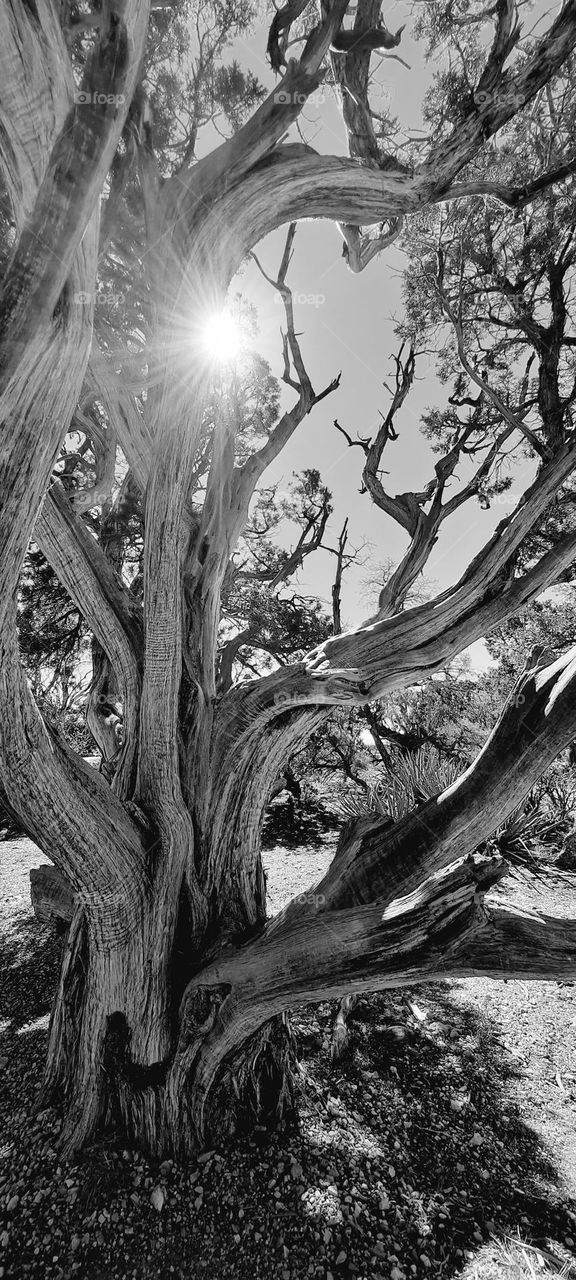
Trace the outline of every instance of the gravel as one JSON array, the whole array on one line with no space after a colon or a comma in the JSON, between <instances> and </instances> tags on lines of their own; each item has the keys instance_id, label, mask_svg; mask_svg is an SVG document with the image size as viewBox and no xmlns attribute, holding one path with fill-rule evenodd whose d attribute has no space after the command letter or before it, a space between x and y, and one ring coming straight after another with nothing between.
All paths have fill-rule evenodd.
<instances>
[{"instance_id":1,"label":"gravel","mask_svg":"<svg viewBox=\"0 0 576 1280\"><path fill-rule=\"evenodd\" d=\"M295 1020L302 1048L298 1123L275 1135L259 1129L230 1150L207 1150L189 1164L150 1160L108 1134L69 1166L57 1154L61 1116L53 1107L34 1115L33 1103L45 1053L49 999L56 980L61 943L47 927L38 925L17 890L16 875L3 921L0 1042L0 1277L107 1280L210 1276L223 1278L399 1280L457 1276L474 1263L474 1276L482 1280L481 1260L501 1237L517 1236L552 1247L563 1262L574 1256L576 1236L576 989L555 984L472 981L422 987L359 1001L353 1015L351 1052L338 1064L329 1055L332 1006L304 1009ZM556 914L576 915L576 877L550 890ZM276 910L283 893L282 869L295 855L277 850ZM283 878L287 897L293 892L294 863ZM303 889L316 878L316 866L297 887ZM550 905L522 890L541 910ZM26 859L20 847L16 858L21 874ZM322 847L311 859L328 856Z\"/></svg>"}]
</instances>

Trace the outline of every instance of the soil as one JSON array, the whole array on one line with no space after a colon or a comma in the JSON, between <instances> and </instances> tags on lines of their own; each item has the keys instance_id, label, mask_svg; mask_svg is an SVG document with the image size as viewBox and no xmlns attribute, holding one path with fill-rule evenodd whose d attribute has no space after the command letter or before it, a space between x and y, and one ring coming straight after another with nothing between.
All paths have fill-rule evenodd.
<instances>
[{"instance_id":1,"label":"soil","mask_svg":"<svg viewBox=\"0 0 576 1280\"><path fill-rule=\"evenodd\" d=\"M57 1149L60 1115L55 1108L34 1115L34 1099L45 1053L49 1005L57 977L62 942L50 927L38 925L29 906L28 870L46 859L25 839L0 844L0 972L0 1277L94 1280L213 1277L345 1280L406 1280L428 1276L474 1280L576 1274L576 1086L576 987L568 985L472 979L362 999L352 1013L350 1047L339 1063L329 1056L334 1006L305 1009L293 1017L302 1049L299 1120L279 1134L258 1130L232 1149L205 1152L189 1165L153 1162L107 1135L71 1166L60 1162ZM332 836L320 833L313 849L272 847L264 853L272 912L297 892L307 892L322 874L331 856ZM508 879L495 896L550 914L576 918L576 874L552 875L543 889L529 880Z\"/></svg>"}]
</instances>

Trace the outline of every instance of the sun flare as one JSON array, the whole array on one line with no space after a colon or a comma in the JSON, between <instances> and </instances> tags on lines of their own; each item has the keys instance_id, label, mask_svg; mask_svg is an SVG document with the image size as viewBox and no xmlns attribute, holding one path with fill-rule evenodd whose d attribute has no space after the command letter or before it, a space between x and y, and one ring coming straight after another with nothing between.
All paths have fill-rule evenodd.
<instances>
[{"instance_id":1,"label":"sun flare","mask_svg":"<svg viewBox=\"0 0 576 1280\"><path fill-rule=\"evenodd\" d=\"M242 335L237 321L228 312L224 311L214 315L207 321L203 335L203 343L208 353L213 359L223 363L232 363L240 353L242 345Z\"/></svg>"}]
</instances>

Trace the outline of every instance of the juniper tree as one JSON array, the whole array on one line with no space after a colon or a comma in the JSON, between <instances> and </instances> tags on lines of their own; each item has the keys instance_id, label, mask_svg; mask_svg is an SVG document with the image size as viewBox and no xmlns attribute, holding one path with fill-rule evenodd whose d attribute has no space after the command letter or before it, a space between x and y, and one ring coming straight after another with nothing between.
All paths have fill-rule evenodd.
<instances>
[{"instance_id":1,"label":"juniper tree","mask_svg":"<svg viewBox=\"0 0 576 1280\"><path fill-rule=\"evenodd\" d=\"M1 482L0 543L0 778L10 804L73 888L75 907L50 1029L45 1088L65 1095L64 1151L74 1151L110 1116L150 1150L183 1151L283 1106L290 1098L292 1045L285 1015L298 1004L452 974L574 978L576 926L483 906L483 893L505 872L500 858L471 856L576 733L575 652L544 667L530 664L479 757L453 785L393 825L372 814L350 828L315 894L268 921L259 840L263 811L280 770L334 707L358 707L424 679L559 578L575 560L576 534L569 528L529 545L575 467L570 388L559 367L575 341L566 323L540 342L536 313L521 330L532 343L541 392L532 394L519 355L509 402L477 366L469 347L467 260L441 241L436 259L437 306L461 340L468 366L458 400L481 394L480 419L463 417L424 491L393 496L382 487L379 460L391 437L390 417L366 457L365 483L386 517L399 521L408 539L407 555L364 625L326 638L273 670L217 685L222 604L256 492L282 450L319 399L302 357L291 312L284 260L277 280L286 305L285 372L294 399L261 438L236 439L234 416L218 398L200 337L208 316L220 310L242 261L274 229L316 217L338 225L344 245L342 268L362 272L427 208L460 209L480 199L510 220L561 190L574 165L568 126L573 95L562 75L576 43L576 5L569 0L540 37L523 39L512 0L476 15L435 6L446 66L432 94L430 140L402 150L368 100L371 40L337 51L348 4L292 0L277 11L267 41L277 86L266 96L237 69L214 77L224 35L244 31L250 14L213 0L205 42L176 85L166 64L186 44L194 3L177 10L174 42L167 10L151 13L146 0L113 0L94 9L10 0L0 11L3 280L0 324ZM109 780L92 770L42 718L19 662L15 599L29 541L39 546L105 657L122 717L122 742ZM520 437L538 453L534 478L458 582L430 600L403 610L404 596L451 512L489 483L503 448ZM341 102L349 155L328 155L285 137L328 69ZM135 574L120 563L113 529L94 531L83 517L119 494L134 495L142 545ZM547 148L513 165L499 152L545 97L554 116ZM72 494L59 474L74 431L87 443L91 468ZM199 130L223 101L224 142L199 145ZM567 311L567 229L551 274ZM164 127L177 100L178 128L155 149L148 101ZM378 0L360 0L355 32L380 28ZM476 465L463 497L448 489L467 450ZM479 37L457 43L466 69L454 71L455 42L464 20ZM411 374L407 347L398 366L397 400ZM462 278L462 311L451 281L454 260Z\"/></svg>"}]
</instances>

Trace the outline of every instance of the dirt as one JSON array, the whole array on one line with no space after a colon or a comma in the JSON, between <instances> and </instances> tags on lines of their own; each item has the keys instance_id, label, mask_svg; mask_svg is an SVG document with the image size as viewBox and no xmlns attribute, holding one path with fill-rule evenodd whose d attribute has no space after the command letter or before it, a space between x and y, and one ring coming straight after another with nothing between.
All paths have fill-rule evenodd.
<instances>
[{"instance_id":1,"label":"dirt","mask_svg":"<svg viewBox=\"0 0 576 1280\"><path fill-rule=\"evenodd\" d=\"M556 1274L576 1256L576 987L556 984L478 980L415 987L412 991L360 1000L353 1014L349 1052L336 1064L329 1053L333 1007L301 1010L294 1019L302 1048L298 1123L275 1136L259 1130L229 1150L206 1152L187 1166L151 1161L107 1135L72 1166L60 1162L57 1149L60 1114L52 1107L35 1116L34 1101L45 1051L49 1004L57 977L61 942L30 914L28 868L45 860L29 841L0 844L1 901L0 1118L0 1276L73 1280L212 1276L229 1278L396 1280L434 1276L467 1280L525 1279ZM307 893L323 873L330 856L330 840L320 839L312 850L272 848L264 854L273 912L296 892ZM543 892L523 881L506 881L504 897L518 905L569 918L576 918L576 875L551 880Z\"/></svg>"}]
</instances>

